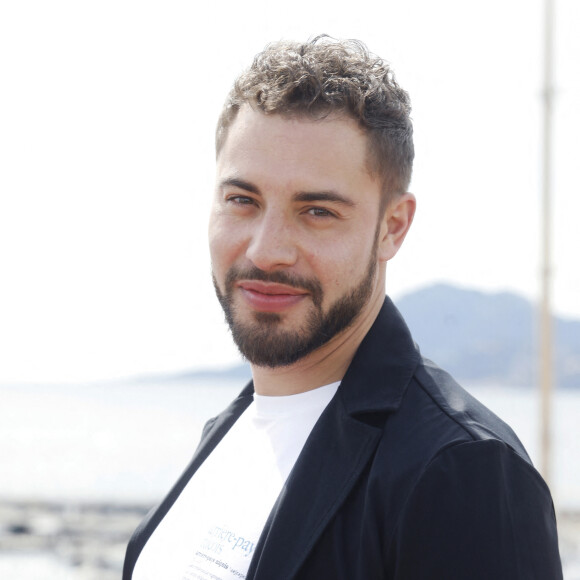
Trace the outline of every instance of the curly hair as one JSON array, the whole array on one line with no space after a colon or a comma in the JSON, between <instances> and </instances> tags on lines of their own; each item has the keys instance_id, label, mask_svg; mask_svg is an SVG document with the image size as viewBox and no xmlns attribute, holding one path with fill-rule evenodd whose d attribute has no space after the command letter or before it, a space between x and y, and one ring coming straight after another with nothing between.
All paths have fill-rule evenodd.
<instances>
[{"instance_id":1,"label":"curly hair","mask_svg":"<svg viewBox=\"0 0 580 580\"><path fill-rule=\"evenodd\" d=\"M410 182L414 155L412 123L410 117L411 106L408 94L398 85L388 64L370 52L362 42L355 40L335 40L323 35L305 43L282 41L271 44L256 56L251 67L237 78L225 102L216 130L216 153L218 154L227 136L228 131L242 105L247 104L265 114L273 114L306 116L315 120L322 119L333 113L344 113L356 120L367 135L369 147L369 171L381 179L385 204L395 195L406 192Z\"/></svg>"}]
</instances>

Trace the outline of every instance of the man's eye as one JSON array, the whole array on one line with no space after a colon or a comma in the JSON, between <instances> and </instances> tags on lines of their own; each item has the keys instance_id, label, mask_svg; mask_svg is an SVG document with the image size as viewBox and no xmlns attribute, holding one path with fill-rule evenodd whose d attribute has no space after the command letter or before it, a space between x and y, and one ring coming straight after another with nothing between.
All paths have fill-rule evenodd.
<instances>
[{"instance_id":1,"label":"man's eye","mask_svg":"<svg viewBox=\"0 0 580 580\"><path fill-rule=\"evenodd\" d=\"M237 195L227 198L227 202L231 202L235 204L242 205L250 205L254 203L252 198L251 198L247 196L240 195Z\"/></svg>"},{"instance_id":2,"label":"man's eye","mask_svg":"<svg viewBox=\"0 0 580 580\"><path fill-rule=\"evenodd\" d=\"M309 214L316 217L332 217L334 214L328 210L324 208L314 207L316 208L310 208L308 211Z\"/></svg>"}]
</instances>

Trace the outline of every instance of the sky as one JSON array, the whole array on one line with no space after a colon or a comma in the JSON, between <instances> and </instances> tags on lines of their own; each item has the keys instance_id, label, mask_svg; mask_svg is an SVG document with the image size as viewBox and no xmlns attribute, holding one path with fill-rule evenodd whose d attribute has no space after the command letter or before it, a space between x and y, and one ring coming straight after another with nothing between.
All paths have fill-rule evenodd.
<instances>
[{"instance_id":1,"label":"sky","mask_svg":"<svg viewBox=\"0 0 580 580\"><path fill-rule=\"evenodd\" d=\"M207 221L214 181L213 133L217 116L233 79L268 42L282 38L304 40L320 33L363 40L371 50L391 63L400 84L411 94L417 156L411 188L419 201L414 225L399 255L387 267L387 292L394 297L440 281L491 292L512 291L534 300L538 298L541 197L542 2L538 0L438 1L423 0L315 3L302 0L280 4L263 1L201 4L188 1L6 1L0 9L0 382L86 382L239 362L211 285L207 237ZM580 277L577 254L580 246L580 178L576 170L580 119L580 35L580 2L559 0L556 4L553 255L553 304L557 314L580 319Z\"/></svg>"}]
</instances>

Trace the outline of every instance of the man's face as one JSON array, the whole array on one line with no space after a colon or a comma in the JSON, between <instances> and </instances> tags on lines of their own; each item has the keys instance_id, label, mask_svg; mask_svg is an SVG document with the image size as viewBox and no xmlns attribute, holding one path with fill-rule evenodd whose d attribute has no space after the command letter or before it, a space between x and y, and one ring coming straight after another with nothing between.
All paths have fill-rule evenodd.
<instances>
[{"instance_id":1,"label":"man's face","mask_svg":"<svg viewBox=\"0 0 580 580\"><path fill-rule=\"evenodd\" d=\"M254 365L274 367L291 364L340 336L348 338L349 329L369 306L370 298L384 291L377 277L377 242L380 230L379 209L381 183L367 172L366 137L352 119L333 117L319 121L262 114L245 105L239 113L218 156L216 189L209 229L210 248L215 288L236 342L242 354Z\"/></svg>"}]
</instances>

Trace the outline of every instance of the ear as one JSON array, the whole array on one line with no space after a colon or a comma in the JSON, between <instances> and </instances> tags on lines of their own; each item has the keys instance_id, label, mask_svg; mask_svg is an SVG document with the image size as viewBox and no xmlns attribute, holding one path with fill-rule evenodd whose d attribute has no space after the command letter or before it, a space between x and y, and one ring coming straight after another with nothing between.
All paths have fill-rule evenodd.
<instances>
[{"instance_id":1,"label":"ear","mask_svg":"<svg viewBox=\"0 0 580 580\"><path fill-rule=\"evenodd\" d=\"M378 244L378 259L382 262L386 262L395 256L401 246L410 227L415 213L416 205L416 200L414 195L409 193L397 196L389 202L386 209L381 223Z\"/></svg>"}]
</instances>

